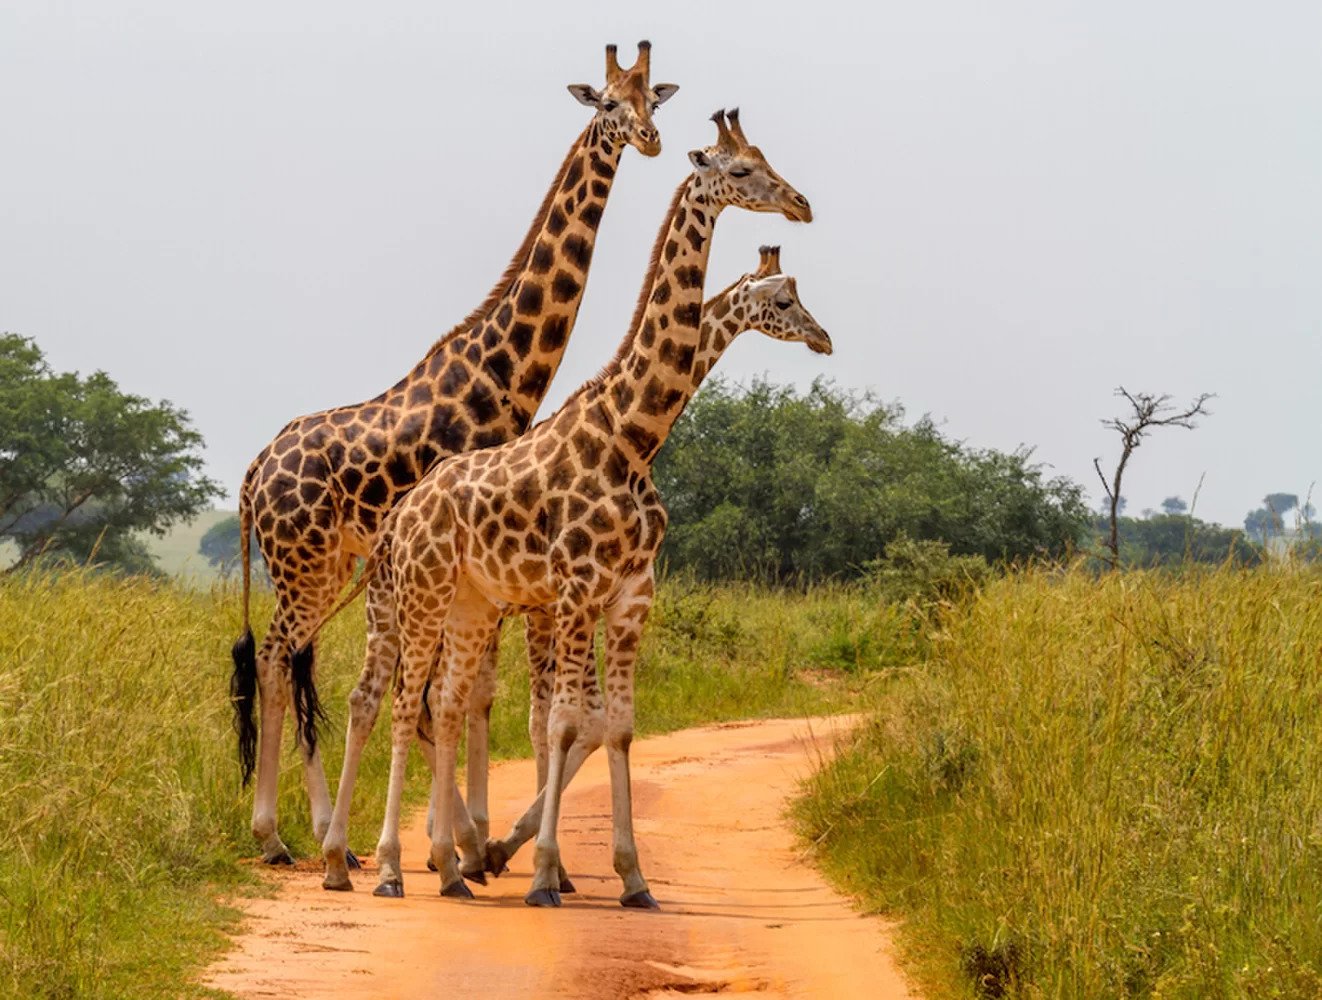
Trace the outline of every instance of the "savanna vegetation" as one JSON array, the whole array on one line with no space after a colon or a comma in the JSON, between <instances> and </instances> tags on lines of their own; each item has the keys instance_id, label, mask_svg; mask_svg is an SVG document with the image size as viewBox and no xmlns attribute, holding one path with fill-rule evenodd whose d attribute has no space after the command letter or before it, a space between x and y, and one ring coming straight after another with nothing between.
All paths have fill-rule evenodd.
<instances>
[{"instance_id":1,"label":"savanna vegetation","mask_svg":"<svg viewBox=\"0 0 1322 1000\"><path fill-rule=\"evenodd\" d=\"M883 555L886 546L899 538L943 541L953 553L1002 562L1061 556L1085 539L1090 518L1079 485L1065 478L1048 478L1027 450L1009 453L971 448L946 438L929 418L906 424L902 407L818 381L807 393L757 380L742 389L718 378L708 380L666 442L655 466L655 480L672 516L662 556L671 569L711 580L737 579L779 584L854 579L866 574L866 563Z\"/></svg>"},{"instance_id":2,"label":"savanna vegetation","mask_svg":"<svg viewBox=\"0 0 1322 1000\"><path fill-rule=\"evenodd\" d=\"M0 870L0 997L177 997L204 994L193 978L218 949L236 913L216 900L261 888L251 866L250 793L241 789L226 687L229 666L225 651L240 627L239 595L231 587L200 591L150 577L38 569L0 580L0 835L8 861ZM828 591L794 596L670 581L662 587L640 660L639 731L657 732L713 720L842 711L857 702L865 670L907 656L908 633L886 640L889 612L853 593ZM356 606L332 622L324 635L322 685L331 722L322 744L328 773L338 774L346 699L364 648L364 616ZM504 643L491 737L496 756L527 755L528 686L520 628L510 627ZM383 813L389 739L379 733L364 758L349 841L357 850L371 852ZM297 854L315 856L297 757L287 752L281 780L281 831ZM415 759L410 794L418 802L426 793L425 765ZM260 590L253 601L257 616L270 613Z\"/></svg>"},{"instance_id":3,"label":"savanna vegetation","mask_svg":"<svg viewBox=\"0 0 1322 1000\"><path fill-rule=\"evenodd\" d=\"M662 584L639 661L639 733L725 719L866 710L872 721L808 786L795 815L828 870L870 906L900 917L911 965L934 997L1322 998L1322 685L1314 668L1322 641L1322 579L1310 559L1269 560L1290 509L1308 526L1312 507L1291 494L1269 494L1241 532L1199 522L1177 496L1140 518L1122 517L1121 468L1109 480L1106 518L1088 513L1078 484L1046 476L1029 454L978 450L944 438L931 420L906 423L900 407L820 383L805 393L758 382L743 390L715 379L691 404L655 468L672 515ZM221 900L263 888L250 865L249 796L240 786L226 688L228 646L240 628L233 576L238 521L213 511L187 538L222 579L207 591L165 578L146 539L194 517L219 491L201 472L200 440L178 408L121 393L109 376L54 373L30 340L0 337L0 543L0 836L11 861L0 872L0 996L204 996L196 978L236 916ZM521 630L508 628L491 731L495 756L526 755L527 688ZM321 687L337 735L363 647L363 614L351 608L323 634ZM383 805L388 741L378 736L365 755L349 842L370 851ZM289 751L281 779L282 832L298 854L315 855L296 756ZM253 618L266 620L270 596L257 578ZM339 739L323 740L328 774L338 773ZM408 794L417 803L427 788L420 761Z\"/></svg>"},{"instance_id":4,"label":"savanna vegetation","mask_svg":"<svg viewBox=\"0 0 1322 1000\"><path fill-rule=\"evenodd\" d=\"M1322 696L1322 576L1309 569L1227 567L1096 576L1081 570L1014 573L924 615L922 665L893 673L857 743L814 778L797 812L801 828L830 871L875 909L901 916L910 959L933 996L983 998L1322 998Z\"/></svg>"}]
</instances>

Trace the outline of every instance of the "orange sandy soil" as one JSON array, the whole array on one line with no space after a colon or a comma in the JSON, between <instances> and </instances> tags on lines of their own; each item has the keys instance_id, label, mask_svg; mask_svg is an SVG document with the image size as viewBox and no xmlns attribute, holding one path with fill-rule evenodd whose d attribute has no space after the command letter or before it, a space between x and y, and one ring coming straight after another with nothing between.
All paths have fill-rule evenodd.
<instances>
[{"instance_id":1,"label":"orange sandy soil","mask_svg":"<svg viewBox=\"0 0 1322 1000\"><path fill-rule=\"evenodd\" d=\"M628 911L618 906L619 881L611 869L609 783L604 752L594 755L566 793L560 827L562 855L578 890L559 910L528 908L522 899L530 884L531 844L518 853L505 876L475 888L476 902L441 899L438 878L424 868L429 847L422 814L405 828L403 842L406 899L375 899L376 870L368 858L353 893L330 893L320 887L320 862L271 873L280 884L275 898L242 901L249 916L233 950L205 976L209 985L251 998L569 997L600 1000L743 992L768 996L896 1000L918 995L896 969L887 923L858 913L807 864L784 820L786 802L820 755L829 754L849 719L759 721L706 727L638 741L632 751L636 829L642 867L661 912ZM498 764L491 778L492 827L500 831L524 808L536 782L531 761Z\"/></svg>"}]
</instances>

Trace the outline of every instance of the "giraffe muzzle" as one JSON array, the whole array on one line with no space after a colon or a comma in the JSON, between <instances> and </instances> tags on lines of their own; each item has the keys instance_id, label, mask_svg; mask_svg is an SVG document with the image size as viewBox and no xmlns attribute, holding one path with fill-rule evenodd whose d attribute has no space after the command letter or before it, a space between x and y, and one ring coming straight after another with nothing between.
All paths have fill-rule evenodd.
<instances>
[{"instance_id":1,"label":"giraffe muzzle","mask_svg":"<svg viewBox=\"0 0 1322 1000\"><path fill-rule=\"evenodd\" d=\"M796 192L789 197L787 207L782 211L787 220L808 223L814 219L811 207L807 199Z\"/></svg>"},{"instance_id":2,"label":"giraffe muzzle","mask_svg":"<svg viewBox=\"0 0 1322 1000\"><path fill-rule=\"evenodd\" d=\"M833 345L830 337L824 330L820 330L805 337L804 343L816 354L829 355L833 354Z\"/></svg>"}]
</instances>

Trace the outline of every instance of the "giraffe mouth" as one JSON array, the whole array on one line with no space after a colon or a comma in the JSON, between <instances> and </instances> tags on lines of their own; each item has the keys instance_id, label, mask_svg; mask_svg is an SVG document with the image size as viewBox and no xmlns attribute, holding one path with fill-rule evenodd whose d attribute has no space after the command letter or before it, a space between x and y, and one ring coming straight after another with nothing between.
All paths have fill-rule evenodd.
<instances>
[{"instance_id":1,"label":"giraffe mouth","mask_svg":"<svg viewBox=\"0 0 1322 1000\"><path fill-rule=\"evenodd\" d=\"M814 354L829 355L833 354L833 345L829 336L824 330L819 333L812 334L805 338L804 342Z\"/></svg>"}]
</instances>

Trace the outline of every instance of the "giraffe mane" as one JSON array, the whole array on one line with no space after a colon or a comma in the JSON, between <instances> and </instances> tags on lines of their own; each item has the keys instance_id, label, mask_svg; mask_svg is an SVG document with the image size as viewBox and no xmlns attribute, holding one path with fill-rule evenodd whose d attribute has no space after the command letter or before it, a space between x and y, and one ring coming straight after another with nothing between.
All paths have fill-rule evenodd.
<instances>
[{"instance_id":1,"label":"giraffe mane","mask_svg":"<svg viewBox=\"0 0 1322 1000\"><path fill-rule=\"evenodd\" d=\"M659 230L653 246L648 267L628 330L628 334L622 339L614 356L597 374L582 385L570 398L577 397L587 390L599 384L619 370L622 362L630 347L643 319L660 264L666 238L677 209L691 178L687 178L677 188Z\"/></svg>"},{"instance_id":2,"label":"giraffe mane","mask_svg":"<svg viewBox=\"0 0 1322 1000\"><path fill-rule=\"evenodd\" d=\"M447 333L435 342L424 357L425 361L436 355L449 341L471 330L475 324L489 314L496 305L505 297L518 275L525 267L537 236L545 223L572 160L581 153L587 137L595 125L595 119L584 130L564 158L520 246L516 251L501 276L481 304Z\"/></svg>"}]
</instances>

